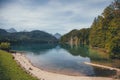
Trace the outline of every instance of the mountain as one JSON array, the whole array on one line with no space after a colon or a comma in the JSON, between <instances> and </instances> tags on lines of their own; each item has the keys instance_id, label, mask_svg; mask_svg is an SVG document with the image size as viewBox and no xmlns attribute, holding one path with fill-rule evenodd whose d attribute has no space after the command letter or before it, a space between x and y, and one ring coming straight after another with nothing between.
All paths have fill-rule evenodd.
<instances>
[{"instance_id":1,"label":"mountain","mask_svg":"<svg viewBox=\"0 0 120 80\"><path fill-rule=\"evenodd\" d=\"M0 29L0 36L2 34L6 34L8 32L6 30L2 29Z\"/></svg>"},{"instance_id":2,"label":"mountain","mask_svg":"<svg viewBox=\"0 0 120 80\"><path fill-rule=\"evenodd\" d=\"M10 33L13 33L18 32L13 28L9 28L11 29L6 29L6 31Z\"/></svg>"},{"instance_id":3,"label":"mountain","mask_svg":"<svg viewBox=\"0 0 120 80\"><path fill-rule=\"evenodd\" d=\"M19 43L23 42L24 44L24 42L29 43L29 42L38 43L56 43L57 41L57 39L53 36L50 34L43 31L38 30L34 30L30 32L19 32L11 33L4 31L6 30L0 29L0 42L4 42L2 41L6 42L17 43L21 42Z\"/></svg>"},{"instance_id":4,"label":"mountain","mask_svg":"<svg viewBox=\"0 0 120 80\"><path fill-rule=\"evenodd\" d=\"M24 31L20 31L23 32L30 32L26 30L22 30Z\"/></svg>"},{"instance_id":5,"label":"mountain","mask_svg":"<svg viewBox=\"0 0 120 80\"><path fill-rule=\"evenodd\" d=\"M55 36L53 37L57 37L55 38L60 39L61 38L61 34L57 33L53 35Z\"/></svg>"}]
</instances>

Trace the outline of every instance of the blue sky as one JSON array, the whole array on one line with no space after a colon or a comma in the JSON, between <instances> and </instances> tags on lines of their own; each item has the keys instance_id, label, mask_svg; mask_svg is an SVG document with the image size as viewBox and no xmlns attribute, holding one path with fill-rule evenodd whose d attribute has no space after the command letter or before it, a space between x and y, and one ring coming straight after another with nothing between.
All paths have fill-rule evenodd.
<instances>
[{"instance_id":1,"label":"blue sky","mask_svg":"<svg viewBox=\"0 0 120 80\"><path fill-rule=\"evenodd\" d=\"M109 5L113 0L0 0L0 28L2 28L7 29L12 27L16 29L17 31L28 30L26 31L37 30L42 30L53 34L55 33L59 33L63 34L68 32L73 29L77 29L86 28L90 27L95 17L96 17L102 13L105 7Z\"/></svg>"}]
</instances>

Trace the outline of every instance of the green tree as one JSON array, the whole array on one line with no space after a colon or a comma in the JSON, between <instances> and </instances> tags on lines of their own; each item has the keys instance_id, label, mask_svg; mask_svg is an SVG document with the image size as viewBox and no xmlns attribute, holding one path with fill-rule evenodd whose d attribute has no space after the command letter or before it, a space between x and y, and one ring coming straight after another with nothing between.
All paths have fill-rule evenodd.
<instances>
[{"instance_id":1,"label":"green tree","mask_svg":"<svg viewBox=\"0 0 120 80\"><path fill-rule=\"evenodd\" d=\"M72 37L73 42L72 40L73 44L75 40L73 39L78 39L77 42L78 40L80 44L86 44L91 46L92 47L96 47L101 48L105 50L106 50L106 52L110 53L111 56L114 57L120 58L120 1L118 0L114 0L114 2L104 9L103 13L96 18L94 20L91 26L91 28L78 30L73 30L70 32L66 34L61 38L61 42L65 43L69 43Z\"/></svg>"},{"instance_id":2,"label":"green tree","mask_svg":"<svg viewBox=\"0 0 120 80\"><path fill-rule=\"evenodd\" d=\"M10 50L10 43L6 42L2 42L0 45L0 49L8 51Z\"/></svg>"},{"instance_id":3,"label":"green tree","mask_svg":"<svg viewBox=\"0 0 120 80\"><path fill-rule=\"evenodd\" d=\"M98 18L95 18L95 19L91 27L91 29L89 39L90 45L93 47L97 47L106 49L106 51L110 53L110 55L114 56L112 57L116 57L120 58L120 46L117 44L120 44L120 1L116 0L114 0L114 2L106 8L104 10L102 14L102 16L98 16Z\"/></svg>"}]
</instances>

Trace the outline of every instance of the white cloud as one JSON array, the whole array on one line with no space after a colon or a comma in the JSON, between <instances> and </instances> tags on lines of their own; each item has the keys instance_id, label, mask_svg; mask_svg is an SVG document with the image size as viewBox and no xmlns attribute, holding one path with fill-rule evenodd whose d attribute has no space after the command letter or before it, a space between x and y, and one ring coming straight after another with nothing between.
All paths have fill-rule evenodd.
<instances>
[{"instance_id":1,"label":"white cloud","mask_svg":"<svg viewBox=\"0 0 120 80\"><path fill-rule=\"evenodd\" d=\"M15 2L6 5L1 8L0 17L0 28L9 28L13 27L19 30L25 30L23 29L30 30L37 29L47 31L51 33L55 33L58 32L62 33L62 34L67 32L73 29L79 29L85 27L90 27L91 24L95 16L100 15L105 7L109 5L112 0L108 1L108 2L105 0L86 0L82 1L78 0L44 0L46 1L42 0L19 0L17 1L13 1ZM35 2L35 1L39 1L40 2Z\"/></svg>"}]
</instances>

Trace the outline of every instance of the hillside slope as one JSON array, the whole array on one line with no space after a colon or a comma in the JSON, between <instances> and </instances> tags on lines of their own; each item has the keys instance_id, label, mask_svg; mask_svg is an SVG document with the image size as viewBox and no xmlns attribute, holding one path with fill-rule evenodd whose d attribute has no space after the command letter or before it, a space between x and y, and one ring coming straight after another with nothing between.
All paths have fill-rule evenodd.
<instances>
[{"instance_id":1,"label":"hillside slope","mask_svg":"<svg viewBox=\"0 0 120 80\"><path fill-rule=\"evenodd\" d=\"M33 42L38 43L36 42L43 43L53 43L57 42L57 39L53 36L50 34L43 31L37 30L36 30L29 32L23 32L9 33L2 29L0 29L0 42L7 41L8 42L12 42L10 43L14 42L12 43L17 42Z\"/></svg>"}]
</instances>

